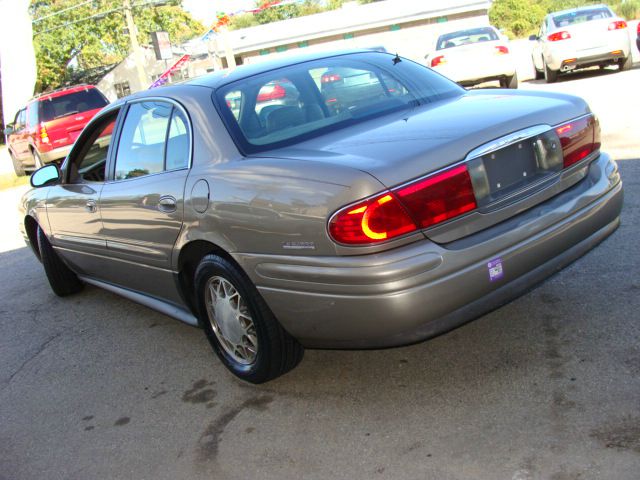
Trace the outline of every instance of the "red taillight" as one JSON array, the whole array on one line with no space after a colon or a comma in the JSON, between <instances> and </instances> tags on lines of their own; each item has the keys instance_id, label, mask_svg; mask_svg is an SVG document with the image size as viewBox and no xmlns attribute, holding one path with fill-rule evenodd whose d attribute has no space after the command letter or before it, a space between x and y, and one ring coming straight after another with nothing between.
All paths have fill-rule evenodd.
<instances>
[{"instance_id":1,"label":"red taillight","mask_svg":"<svg viewBox=\"0 0 640 480\"><path fill-rule=\"evenodd\" d=\"M562 31L560 32L556 32L548 36L547 39L552 42L557 41L568 39L572 38L571 37L570 33L566 31Z\"/></svg>"},{"instance_id":2,"label":"red taillight","mask_svg":"<svg viewBox=\"0 0 640 480\"><path fill-rule=\"evenodd\" d=\"M580 119L572 121L556 127L556 132L560 139L564 160L564 169L578 162L600 148L600 129L597 121L593 114Z\"/></svg>"},{"instance_id":3,"label":"red taillight","mask_svg":"<svg viewBox=\"0 0 640 480\"><path fill-rule=\"evenodd\" d=\"M417 230L416 225L394 195L387 191L374 198L342 210L335 214L332 218L329 225L329 231L333 239L340 243L347 244L369 244L381 242Z\"/></svg>"},{"instance_id":4,"label":"red taillight","mask_svg":"<svg viewBox=\"0 0 640 480\"><path fill-rule=\"evenodd\" d=\"M45 123L43 121L39 126L38 133L41 142L47 144L50 142L48 134Z\"/></svg>"},{"instance_id":5,"label":"red taillight","mask_svg":"<svg viewBox=\"0 0 640 480\"><path fill-rule=\"evenodd\" d=\"M627 25L626 21L622 20L618 21L616 21L609 24L608 29L608 30L613 31L613 30L626 29Z\"/></svg>"},{"instance_id":6,"label":"red taillight","mask_svg":"<svg viewBox=\"0 0 640 480\"><path fill-rule=\"evenodd\" d=\"M341 80L342 78L340 75L336 74L323 74L321 78L321 83L325 83L324 84L336 82Z\"/></svg>"},{"instance_id":7,"label":"red taillight","mask_svg":"<svg viewBox=\"0 0 640 480\"><path fill-rule=\"evenodd\" d=\"M460 165L398 188L383 193L371 199L343 209L334 215L329 224L329 231L333 239L342 244L372 244L384 241L446 221L475 209L477 205L470 177L466 165Z\"/></svg>"},{"instance_id":8,"label":"red taillight","mask_svg":"<svg viewBox=\"0 0 640 480\"><path fill-rule=\"evenodd\" d=\"M282 98L286 96L286 90L280 85L276 85L270 86L266 86L261 89L257 97L257 102L263 102Z\"/></svg>"},{"instance_id":9,"label":"red taillight","mask_svg":"<svg viewBox=\"0 0 640 480\"><path fill-rule=\"evenodd\" d=\"M442 55L440 56L434 57L431 61L431 67L435 67L442 64L446 63L446 60L444 55Z\"/></svg>"},{"instance_id":10,"label":"red taillight","mask_svg":"<svg viewBox=\"0 0 640 480\"><path fill-rule=\"evenodd\" d=\"M394 191L402 203L414 217L420 228L426 228L468 212L476 208L477 204L470 177L466 165L461 165L428 177Z\"/></svg>"},{"instance_id":11,"label":"red taillight","mask_svg":"<svg viewBox=\"0 0 640 480\"><path fill-rule=\"evenodd\" d=\"M637 26L637 33L639 37L640 35L640 23L638 23Z\"/></svg>"},{"instance_id":12,"label":"red taillight","mask_svg":"<svg viewBox=\"0 0 640 480\"><path fill-rule=\"evenodd\" d=\"M500 55L507 54L509 53L509 49L505 46L496 46L495 49L495 53Z\"/></svg>"}]
</instances>

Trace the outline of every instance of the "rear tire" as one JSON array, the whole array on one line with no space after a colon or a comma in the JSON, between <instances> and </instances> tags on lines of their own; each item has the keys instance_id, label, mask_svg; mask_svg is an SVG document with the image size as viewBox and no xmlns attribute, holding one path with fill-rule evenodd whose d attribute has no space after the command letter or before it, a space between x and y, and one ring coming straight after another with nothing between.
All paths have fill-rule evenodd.
<instances>
[{"instance_id":1,"label":"rear tire","mask_svg":"<svg viewBox=\"0 0 640 480\"><path fill-rule=\"evenodd\" d=\"M557 81L558 77L558 72L559 71L550 69L546 63L545 61L544 64L544 75L546 83L554 83Z\"/></svg>"},{"instance_id":2,"label":"rear tire","mask_svg":"<svg viewBox=\"0 0 640 480\"><path fill-rule=\"evenodd\" d=\"M40 256L47 277L51 287L55 294L61 297L67 296L82 291L83 285L76 275L60 258L51 245L43 230L38 225L37 232L37 239Z\"/></svg>"},{"instance_id":3,"label":"rear tire","mask_svg":"<svg viewBox=\"0 0 640 480\"><path fill-rule=\"evenodd\" d=\"M295 367L303 358L304 348L282 328L249 278L236 266L230 261L217 255L211 254L203 258L195 273L195 287L199 320L214 351L228 370L242 380L257 384L266 382L286 373Z\"/></svg>"},{"instance_id":4,"label":"rear tire","mask_svg":"<svg viewBox=\"0 0 640 480\"><path fill-rule=\"evenodd\" d=\"M24 165L20 161L15 158L13 154L9 151L9 155L11 159L13 166L14 171L16 176L20 177L26 175Z\"/></svg>"},{"instance_id":5,"label":"rear tire","mask_svg":"<svg viewBox=\"0 0 640 480\"><path fill-rule=\"evenodd\" d=\"M516 89L518 88L518 80L517 73L514 73L514 75L500 80L500 84L501 88Z\"/></svg>"},{"instance_id":6,"label":"rear tire","mask_svg":"<svg viewBox=\"0 0 640 480\"><path fill-rule=\"evenodd\" d=\"M628 57L619 60L618 62L619 70L622 71L627 71L631 69L632 65L632 59L630 54Z\"/></svg>"}]
</instances>

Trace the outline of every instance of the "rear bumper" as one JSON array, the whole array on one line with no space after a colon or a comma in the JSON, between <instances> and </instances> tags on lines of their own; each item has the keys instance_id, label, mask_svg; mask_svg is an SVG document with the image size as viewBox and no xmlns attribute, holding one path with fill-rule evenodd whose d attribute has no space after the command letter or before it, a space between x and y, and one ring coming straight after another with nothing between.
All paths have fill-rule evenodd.
<instances>
[{"instance_id":1,"label":"rear bumper","mask_svg":"<svg viewBox=\"0 0 640 480\"><path fill-rule=\"evenodd\" d=\"M449 65L439 68L434 69L461 85L473 85L489 81L509 78L516 74L514 63L509 57L504 59L494 59L493 61L474 67L466 65Z\"/></svg>"},{"instance_id":2,"label":"rear bumper","mask_svg":"<svg viewBox=\"0 0 640 480\"><path fill-rule=\"evenodd\" d=\"M560 50L551 52L546 60L549 68L553 70L561 70L565 71L577 68L584 68L599 65L612 64L621 59L626 58L631 54L628 41L619 45L610 45L605 48L592 50L585 52L577 52L573 50ZM575 58L575 61L567 62L567 61Z\"/></svg>"},{"instance_id":3,"label":"rear bumper","mask_svg":"<svg viewBox=\"0 0 640 480\"><path fill-rule=\"evenodd\" d=\"M236 255L236 259L245 269L284 328L306 346L332 348L370 348L394 346L416 342L447 331L513 299L588 251L614 231L618 225L623 197L622 186L616 165L605 153L590 165L587 177L569 190L501 224L495 235L479 235L476 243L472 237L444 246L425 240L379 254L347 257L312 257ZM490 277L488 263L499 259L503 274ZM504 229L504 223L512 224Z\"/></svg>"},{"instance_id":4,"label":"rear bumper","mask_svg":"<svg viewBox=\"0 0 640 480\"><path fill-rule=\"evenodd\" d=\"M44 163L50 163L56 161L63 160L68 154L72 148L73 144L71 144L66 146L60 147L47 152L40 152L40 157Z\"/></svg>"}]
</instances>

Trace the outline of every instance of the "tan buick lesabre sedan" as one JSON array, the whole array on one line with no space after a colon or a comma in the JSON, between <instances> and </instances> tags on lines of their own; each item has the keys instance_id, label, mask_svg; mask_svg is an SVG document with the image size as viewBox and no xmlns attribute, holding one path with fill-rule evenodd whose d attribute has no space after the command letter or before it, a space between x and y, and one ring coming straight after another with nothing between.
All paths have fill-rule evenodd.
<instances>
[{"instance_id":1,"label":"tan buick lesabre sedan","mask_svg":"<svg viewBox=\"0 0 640 480\"><path fill-rule=\"evenodd\" d=\"M233 374L252 383L266 382L292 369L302 359L303 347L338 348L377 348L417 342L453 328L514 298L595 246L617 228L624 194L616 163L600 149L599 123L583 99L554 93L487 90L469 92L427 68L397 56L379 52L357 51L281 60L208 75L179 85L143 92L109 105L88 124L61 168L49 164L31 177L33 187L22 200L23 235L41 261L54 293L63 296L79 291L84 283L100 286L203 329L218 357Z\"/></svg>"}]
</instances>

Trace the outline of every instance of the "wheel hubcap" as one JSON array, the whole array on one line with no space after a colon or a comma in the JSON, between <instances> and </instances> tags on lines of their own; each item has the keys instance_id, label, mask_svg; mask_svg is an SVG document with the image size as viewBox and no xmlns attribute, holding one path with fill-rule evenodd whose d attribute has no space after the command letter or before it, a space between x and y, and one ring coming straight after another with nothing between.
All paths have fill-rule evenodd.
<instances>
[{"instance_id":1,"label":"wheel hubcap","mask_svg":"<svg viewBox=\"0 0 640 480\"><path fill-rule=\"evenodd\" d=\"M237 362L244 365L249 365L255 362L258 349L257 333L247 305L237 290L229 281L222 277L214 276L208 280L205 290L205 299L208 317L213 331L224 350Z\"/></svg>"}]
</instances>

